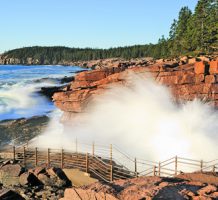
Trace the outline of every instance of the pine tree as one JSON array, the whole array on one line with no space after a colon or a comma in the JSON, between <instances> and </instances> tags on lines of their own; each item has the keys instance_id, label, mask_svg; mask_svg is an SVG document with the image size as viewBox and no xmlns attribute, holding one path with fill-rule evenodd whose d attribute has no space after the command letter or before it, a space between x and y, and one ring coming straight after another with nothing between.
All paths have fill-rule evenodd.
<instances>
[{"instance_id":1,"label":"pine tree","mask_svg":"<svg viewBox=\"0 0 218 200\"><path fill-rule=\"evenodd\" d=\"M188 24L190 19L192 15L192 14L191 10L187 7L182 7L179 13L179 15L175 32L174 45L175 50L179 53L177 54L181 54L188 51L189 47L186 38L188 28ZM176 49L175 47L176 45Z\"/></svg>"},{"instance_id":2,"label":"pine tree","mask_svg":"<svg viewBox=\"0 0 218 200\"><path fill-rule=\"evenodd\" d=\"M194 45L196 49L201 51L202 52L207 52L214 43L216 43L217 37L217 32L218 26L217 24L218 18L217 14L218 10L218 1L216 0L199 0L197 5L195 9L195 13L194 14L191 22L190 25L193 30L192 33L193 47Z\"/></svg>"}]
</instances>

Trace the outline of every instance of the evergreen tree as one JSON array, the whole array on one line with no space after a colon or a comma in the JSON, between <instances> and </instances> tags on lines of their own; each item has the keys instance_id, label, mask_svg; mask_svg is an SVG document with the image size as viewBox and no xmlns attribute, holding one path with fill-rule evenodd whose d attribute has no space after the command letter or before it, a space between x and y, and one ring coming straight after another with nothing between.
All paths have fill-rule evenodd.
<instances>
[{"instance_id":1,"label":"evergreen tree","mask_svg":"<svg viewBox=\"0 0 218 200\"><path fill-rule=\"evenodd\" d=\"M177 26L177 20L174 19L174 20L170 28L169 37L170 40L174 40L176 36L176 32L178 24Z\"/></svg>"},{"instance_id":2,"label":"evergreen tree","mask_svg":"<svg viewBox=\"0 0 218 200\"><path fill-rule=\"evenodd\" d=\"M218 8L218 1L216 0L199 0L197 5L195 9L195 12L192 18L192 20L190 24L192 31L191 37L193 42L192 41L192 46L197 50L201 51L202 52L207 52L214 43L217 43L217 36L218 24L217 26L218 20L217 16Z\"/></svg>"},{"instance_id":3,"label":"evergreen tree","mask_svg":"<svg viewBox=\"0 0 218 200\"><path fill-rule=\"evenodd\" d=\"M182 54L180 53L184 52L188 51L189 47L187 43L186 37L188 28L188 23L192 15L192 14L191 10L187 7L182 7L179 13L179 15L177 23L175 28L174 39L174 43L173 48L176 52L178 54Z\"/></svg>"}]
</instances>

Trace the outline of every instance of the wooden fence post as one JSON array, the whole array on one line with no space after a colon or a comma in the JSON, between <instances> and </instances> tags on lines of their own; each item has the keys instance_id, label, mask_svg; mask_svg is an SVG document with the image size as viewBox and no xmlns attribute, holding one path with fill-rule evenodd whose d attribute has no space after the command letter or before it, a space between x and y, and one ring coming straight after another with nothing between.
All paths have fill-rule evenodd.
<instances>
[{"instance_id":1,"label":"wooden fence post","mask_svg":"<svg viewBox=\"0 0 218 200\"><path fill-rule=\"evenodd\" d=\"M110 146L110 163L112 166L113 160L111 159L113 159L112 155L113 157L112 148L112 143Z\"/></svg>"},{"instance_id":2,"label":"wooden fence post","mask_svg":"<svg viewBox=\"0 0 218 200\"><path fill-rule=\"evenodd\" d=\"M76 148L76 154L78 151L78 146L77 137L75 142Z\"/></svg>"},{"instance_id":3,"label":"wooden fence post","mask_svg":"<svg viewBox=\"0 0 218 200\"><path fill-rule=\"evenodd\" d=\"M178 158L179 157L175 156L175 177L177 175L178 167Z\"/></svg>"},{"instance_id":4,"label":"wooden fence post","mask_svg":"<svg viewBox=\"0 0 218 200\"><path fill-rule=\"evenodd\" d=\"M47 165L49 168L50 164L50 149L48 147L47 154Z\"/></svg>"},{"instance_id":5,"label":"wooden fence post","mask_svg":"<svg viewBox=\"0 0 218 200\"><path fill-rule=\"evenodd\" d=\"M215 165L213 165L212 172L215 173L216 169Z\"/></svg>"},{"instance_id":6,"label":"wooden fence post","mask_svg":"<svg viewBox=\"0 0 218 200\"><path fill-rule=\"evenodd\" d=\"M24 168L26 165L26 149L24 145L23 150L23 158Z\"/></svg>"},{"instance_id":7,"label":"wooden fence post","mask_svg":"<svg viewBox=\"0 0 218 200\"><path fill-rule=\"evenodd\" d=\"M201 160L200 163L200 170L202 173L203 169L203 160Z\"/></svg>"},{"instance_id":8,"label":"wooden fence post","mask_svg":"<svg viewBox=\"0 0 218 200\"><path fill-rule=\"evenodd\" d=\"M161 163L159 161L158 166L158 175L160 178L161 174Z\"/></svg>"},{"instance_id":9,"label":"wooden fence post","mask_svg":"<svg viewBox=\"0 0 218 200\"><path fill-rule=\"evenodd\" d=\"M38 150L36 146L35 151L35 166L39 165L38 164Z\"/></svg>"},{"instance_id":10,"label":"wooden fence post","mask_svg":"<svg viewBox=\"0 0 218 200\"><path fill-rule=\"evenodd\" d=\"M13 146L13 159L15 162L16 157L15 146Z\"/></svg>"},{"instance_id":11,"label":"wooden fence post","mask_svg":"<svg viewBox=\"0 0 218 200\"><path fill-rule=\"evenodd\" d=\"M111 143L110 146L110 182L113 182L113 148Z\"/></svg>"},{"instance_id":12,"label":"wooden fence post","mask_svg":"<svg viewBox=\"0 0 218 200\"><path fill-rule=\"evenodd\" d=\"M88 173L89 169L88 171L89 166L89 162L88 153L86 153L86 173Z\"/></svg>"},{"instance_id":13,"label":"wooden fence post","mask_svg":"<svg viewBox=\"0 0 218 200\"><path fill-rule=\"evenodd\" d=\"M110 182L113 182L113 164L111 164L110 167Z\"/></svg>"},{"instance_id":14,"label":"wooden fence post","mask_svg":"<svg viewBox=\"0 0 218 200\"><path fill-rule=\"evenodd\" d=\"M135 176L138 177L137 166L137 160L136 157L134 162L135 164Z\"/></svg>"},{"instance_id":15,"label":"wooden fence post","mask_svg":"<svg viewBox=\"0 0 218 200\"><path fill-rule=\"evenodd\" d=\"M65 150L61 149L61 167L63 170L64 166L64 151Z\"/></svg>"},{"instance_id":16,"label":"wooden fence post","mask_svg":"<svg viewBox=\"0 0 218 200\"><path fill-rule=\"evenodd\" d=\"M92 148L92 155L94 158L95 152L95 143L93 141Z\"/></svg>"},{"instance_id":17,"label":"wooden fence post","mask_svg":"<svg viewBox=\"0 0 218 200\"><path fill-rule=\"evenodd\" d=\"M153 169L153 176L156 176L156 166L154 164Z\"/></svg>"}]
</instances>

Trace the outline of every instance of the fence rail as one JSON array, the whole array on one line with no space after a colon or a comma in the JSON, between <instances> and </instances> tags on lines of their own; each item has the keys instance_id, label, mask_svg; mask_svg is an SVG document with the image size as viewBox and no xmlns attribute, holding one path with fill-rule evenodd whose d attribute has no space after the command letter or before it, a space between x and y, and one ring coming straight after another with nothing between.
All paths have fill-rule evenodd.
<instances>
[{"instance_id":1,"label":"fence rail","mask_svg":"<svg viewBox=\"0 0 218 200\"><path fill-rule=\"evenodd\" d=\"M160 162L156 162L134 158L124 153L115 146L110 145L108 146L95 144L79 143L76 140L75 146L71 149L50 149L40 148L32 146L28 146L31 142L22 145L10 147L6 152L5 148L2 153L10 154L13 159L18 161L28 168L38 166L69 168L76 168L88 173L101 180L107 182L111 182L118 179L124 179L142 176L176 176L182 172L186 173L187 172L218 172L218 159L212 160L211 161L195 160L176 156Z\"/></svg>"}]
</instances>

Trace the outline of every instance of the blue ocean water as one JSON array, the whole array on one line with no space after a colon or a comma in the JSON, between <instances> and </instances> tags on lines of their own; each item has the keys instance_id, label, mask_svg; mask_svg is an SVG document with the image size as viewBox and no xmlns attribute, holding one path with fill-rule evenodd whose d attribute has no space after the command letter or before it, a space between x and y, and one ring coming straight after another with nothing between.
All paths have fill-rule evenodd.
<instances>
[{"instance_id":1,"label":"blue ocean water","mask_svg":"<svg viewBox=\"0 0 218 200\"><path fill-rule=\"evenodd\" d=\"M72 76L78 71L82 69L82 68L74 66L46 66L36 65L32 66L18 65L0 65L0 120L9 119L15 119L24 117L26 118L34 116L47 114L53 110L54 110L54 106L52 102L42 95L36 92L39 91L41 87L60 85L60 78L67 76Z\"/></svg>"}]
</instances>

